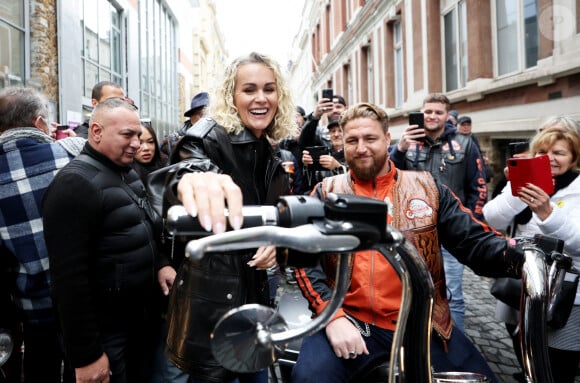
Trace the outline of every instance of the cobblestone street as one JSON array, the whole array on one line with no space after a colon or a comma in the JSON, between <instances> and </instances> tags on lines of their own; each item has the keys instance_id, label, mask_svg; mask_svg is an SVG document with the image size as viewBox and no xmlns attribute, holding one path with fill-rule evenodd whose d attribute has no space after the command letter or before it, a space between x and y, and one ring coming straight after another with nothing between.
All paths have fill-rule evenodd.
<instances>
[{"instance_id":1,"label":"cobblestone street","mask_svg":"<svg viewBox=\"0 0 580 383\"><path fill-rule=\"evenodd\" d=\"M518 383L511 375L519 370L518 362L512 348L512 343L502 322L498 322L494 317L496 300L489 292L493 279L489 278L479 277L466 267L465 270L463 287L466 307L465 324L467 334L478 347L499 379L505 383ZM580 377L576 377L575 383L580 383Z\"/></svg>"}]
</instances>

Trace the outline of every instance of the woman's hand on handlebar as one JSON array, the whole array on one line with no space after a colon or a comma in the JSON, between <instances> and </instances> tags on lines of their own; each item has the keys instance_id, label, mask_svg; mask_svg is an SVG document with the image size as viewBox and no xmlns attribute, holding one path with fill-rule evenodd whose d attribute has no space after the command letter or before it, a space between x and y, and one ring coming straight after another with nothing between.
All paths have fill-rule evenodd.
<instances>
[{"instance_id":1,"label":"woman's hand on handlebar","mask_svg":"<svg viewBox=\"0 0 580 383\"><path fill-rule=\"evenodd\" d=\"M350 359L364 353L368 355L369 353L363 338L359 331L347 317L340 317L331 321L326 327L326 335L335 353L338 358Z\"/></svg>"},{"instance_id":2,"label":"woman's hand on handlebar","mask_svg":"<svg viewBox=\"0 0 580 383\"><path fill-rule=\"evenodd\" d=\"M193 217L197 217L203 228L207 231L212 231L217 234L225 232L226 226L225 210L226 202L229 212L229 221L232 228L237 229L241 227L243 222L242 207L242 194L240 189L233 181L229 175L207 172L204 173L198 172L185 174L178 183L177 190L178 198L183 204L187 212Z\"/></svg>"}]
</instances>

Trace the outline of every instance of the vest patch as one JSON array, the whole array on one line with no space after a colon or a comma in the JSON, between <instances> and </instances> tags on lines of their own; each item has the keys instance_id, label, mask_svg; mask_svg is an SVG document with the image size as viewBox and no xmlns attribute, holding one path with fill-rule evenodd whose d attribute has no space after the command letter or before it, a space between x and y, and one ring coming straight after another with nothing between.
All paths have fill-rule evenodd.
<instances>
[{"instance_id":1,"label":"vest patch","mask_svg":"<svg viewBox=\"0 0 580 383\"><path fill-rule=\"evenodd\" d=\"M460 143L455 140L451 140L451 143L455 152L457 152L463 149ZM442 151L448 151L450 150L449 145L448 143L444 143L441 148Z\"/></svg>"},{"instance_id":2,"label":"vest patch","mask_svg":"<svg viewBox=\"0 0 580 383\"><path fill-rule=\"evenodd\" d=\"M410 219L429 217L433 216L433 209L425 200L421 199L414 198L409 201L408 205L405 210L405 216Z\"/></svg>"}]
</instances>

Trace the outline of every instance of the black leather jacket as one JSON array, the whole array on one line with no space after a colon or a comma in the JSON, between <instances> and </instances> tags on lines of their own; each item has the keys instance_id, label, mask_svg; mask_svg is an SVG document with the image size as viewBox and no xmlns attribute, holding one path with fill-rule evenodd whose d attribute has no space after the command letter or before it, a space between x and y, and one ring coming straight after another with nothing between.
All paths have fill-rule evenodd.
<instances>
[{"instance_id":1,"label":"black leather jacket","mask_svg":"<svg viewBox=\"0 0 580 383\"><path fill-rule=\"evenodd\" d=\"M234 374L220 366L211 353L210 343L210 334L218 320L230 309L246 303L269 304L269 294L266 272L249 267L247 263L256 252L244 250L233 254L219 254L206 256L199 267L183 267L179 270L175 283L180 284L180 280L193 278L200 281L199 288L186 304L172 297L169 310L169 327L180 320L172 320L171 315L183 315L176 306L182 305L195 308L189 312L190 319L188 328L183 329L187 339L187 345L183 353L176 352L169 343L168 354L179 368L197 377L213 381L224 381L233 378ZM238 134L229 134L212 119L204 118L191 127L176 148L175 153L180 161L166 170L165 176L151 178L150 183L159 185L159 179L165 178L165 198L171 204L179 203L175 193L177 183L183 174L191 172L214 172L228 174L242 190L244 205L263 205L274 204L279 196L289 194L288 178L282 166L282 161L277 157L266 137L256 138L248 129Z\"/></svg>"}]
</instances>

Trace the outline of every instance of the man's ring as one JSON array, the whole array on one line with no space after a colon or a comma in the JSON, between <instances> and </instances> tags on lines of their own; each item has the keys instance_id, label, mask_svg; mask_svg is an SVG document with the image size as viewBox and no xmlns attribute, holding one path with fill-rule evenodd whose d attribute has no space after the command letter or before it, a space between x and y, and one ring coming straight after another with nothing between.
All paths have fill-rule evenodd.
<instances>
[{"instance_id":1,"label":"man's ring","mask_svg":"<svg viewBox=\"0 0 580 383\"><path fill-rule=\"evenodd\" d=\"M352 351L350 352L349 353L349 358L355 358L357 354L355 353L357 352Z\"/></svg>"},{"instance_id":2,"label":"man's ring","mask_svg":"<svg viewBox=\"0 0 580 383\"><path fill-rule=\"evenodd\" d=\"M534 197L531 197L530 199L530 203L534 203L534 199L535 201Z\"/></svg>"}]
</instances>

